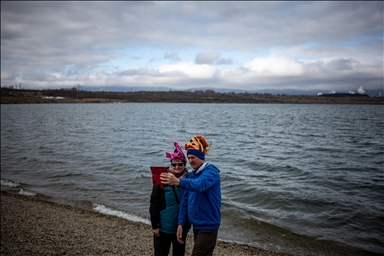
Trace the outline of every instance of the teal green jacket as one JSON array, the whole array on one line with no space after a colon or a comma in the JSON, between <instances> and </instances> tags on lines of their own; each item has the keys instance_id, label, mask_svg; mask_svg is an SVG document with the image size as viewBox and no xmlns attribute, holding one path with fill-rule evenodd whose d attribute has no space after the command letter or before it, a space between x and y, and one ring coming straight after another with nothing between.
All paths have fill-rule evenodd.
<instances>
[{"instance_id":1,"label":"teal green jacket","mask_svg":"<svg viewBox=\"0 0 384 256\"><path fill-rule=\"evenodd\" d=\"M150 210L149 208L152 229L160 228L160 232L171 234L176 234L177 230L179 209L179 204L181 199L182 191L180 187L166 185L162 188L158 185L154 183L153 187L150 200ZM184 230L185 234L189 230Z\"/></svg>"}]
</instances>

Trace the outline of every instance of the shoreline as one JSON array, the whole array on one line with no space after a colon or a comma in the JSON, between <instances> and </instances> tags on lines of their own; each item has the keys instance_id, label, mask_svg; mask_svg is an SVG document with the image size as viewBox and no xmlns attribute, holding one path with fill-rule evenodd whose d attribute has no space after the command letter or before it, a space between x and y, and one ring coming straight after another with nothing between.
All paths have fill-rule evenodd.
<instances>
[{"instance_id":1,"label":"shoreline","mask_svg":"<svg viewBox=\"0 0 384 256\"><path fill-rule=\"evenodd\" d=\"M153 255L152 232L149 225L124 219L119 217L100 213L42 200L34 197L1 191L1 255L61 255L65 254L96 255ZM290 254L270 251L246 245L218 240L214 255L245 255L278 256L290 256ZM187 238L186 255L191 255L193 244L193 237L190 233Z\"/></svg>"},{"instance_id":2,"label":"shoreline","mask_svg":"<svg viewBox=\"0 0 384 256\"><path fill-rule=\"evenodd\" d=\"M103 213L73 205L53 201L29 195L19 194L15 191L1 190L1 255L61 255L65 254L98 255L153 255L153 237L150 225L116 216ZM382 255L369 252L328 241L323 241L306 237L285 235L281 237L262 228L258 233L261 240L267 241L278 249L259 247L227 240L218 239L213 256L239 255L282 256L305 255L319 256ZM193 233L188 233L185 255L191 255L193 244Z\"/></svg>"},{"instance_id":3,"label":"shoreline","mask_svg":"<svg viewBox=\"0 0 384 256\"><path fill-rule=\"evenodd\" d=\"M220 103L243 104L353 104L380 105L384 105L384 97L378 96L370 96L366 94L349 94L345 93L331 94L325 94L320 96L310 95L279 95L252 93L222 93L209 90L192 92L188 91L146 91L124 92L100 92L69 90L22 90L1 88L1 104L35 104L54 103L58 104L63 103Z\"/></svg>"}]
</instances>

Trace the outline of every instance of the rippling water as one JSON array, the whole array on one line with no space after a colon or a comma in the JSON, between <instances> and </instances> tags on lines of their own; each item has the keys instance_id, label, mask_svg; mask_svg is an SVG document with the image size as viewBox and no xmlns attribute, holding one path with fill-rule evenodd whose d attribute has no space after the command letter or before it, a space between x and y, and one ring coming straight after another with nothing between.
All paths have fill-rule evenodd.
<instances>
[{"instance_id":1,"label":"rippling water","mask_svg":"<svg viewBox=\"0 0 384 256\"><path fill-rule=\"evenodd\" d=\"M221 169L223 202L222 207L223 220L219 235L220 239L239 242L274 250L309 255L297 249L300 243L335 245L356 248L355 253L384 253L384 107L372 105L291 105L269 104L139 104L59 104L1 105L1 169L2 189L14 189L30 195L41 196L57 201L76 205L148 222L149 197L151 190L150 165L168 165L164 152L173 150L173 140L178 141L182 145L195 135L203 135L214 144L206 159ZM324 255L324 253L310 251L312 255Z\"/></svg>"}]
</instances>

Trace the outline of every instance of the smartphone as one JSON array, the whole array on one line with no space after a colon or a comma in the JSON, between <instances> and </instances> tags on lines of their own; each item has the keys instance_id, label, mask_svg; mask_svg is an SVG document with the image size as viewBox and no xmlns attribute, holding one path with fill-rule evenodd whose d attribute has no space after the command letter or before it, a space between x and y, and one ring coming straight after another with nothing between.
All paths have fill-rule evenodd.
<instances>
[{"instance_id":1,"label":"smartphone","mask_svg":"<svg viewBox=\"0 0 384 256\"><path fill-rule=\"evenodd\" d=\"M164 172L167 173L167 168L162 166L151 166L150 169L152 173L152 183L160 185L161 189L163 187L163 183L162 185L160 178L160 174Z\"/></svg>"}]
</instances>

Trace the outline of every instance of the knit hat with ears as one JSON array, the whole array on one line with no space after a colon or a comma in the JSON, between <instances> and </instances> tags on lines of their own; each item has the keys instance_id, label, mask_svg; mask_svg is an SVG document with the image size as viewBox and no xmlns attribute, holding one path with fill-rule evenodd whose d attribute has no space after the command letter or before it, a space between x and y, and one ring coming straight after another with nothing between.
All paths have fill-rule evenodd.
<instances>
[{"instance_id":1,"label":"knit hat with ears","mask_svg":"<svg viewBox=\"0 0 384 256\"><path fill-rule=\"evenodd\" d=\"M197 135L198 136L194 136L186 145L185 143L185 148L187 151L187 155L191 154L194 155L203 160L205 160L205 154L209 154L208 153L211 147L212 143L211 141L209 145L204 137L205 136Z\"/></svg>"},{"instance_id":2,"label":"knit hat with ears","mask_svg":"<svg viewBox=\"0 0 384 256\"><path fill-rule=\"evenodd\" d=\"M178 159L184 162L185 165L186 163L186 158L182 150L177 142L174 142L175 149L173 153L172 154L167 152L166 153L166 157L169 158L170 158L171 163L174 159Z\"/></svg>"}]
</instances>

